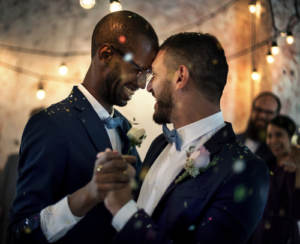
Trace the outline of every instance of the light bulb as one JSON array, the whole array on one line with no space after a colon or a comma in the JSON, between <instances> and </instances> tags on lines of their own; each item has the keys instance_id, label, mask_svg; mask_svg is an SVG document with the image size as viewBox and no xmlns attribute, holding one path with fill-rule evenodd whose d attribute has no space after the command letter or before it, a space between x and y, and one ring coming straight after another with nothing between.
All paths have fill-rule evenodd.
<instances>
[{"instance_id":1,"label":"light bulb","mask_svg":"<svg viewBox=\"0 0 300 244\"><path fill-rule=\"evenodd\" d=\"M80 0L80 4L82 8L86 9L90 9L94 7L96 2L94 1L96 0Z\"/></svg>"},{"instance_id":2,"label":"light bulb","mask_svg":"<svg viewBox=\"0 0 300 244\"><path fill-rule=\"evenodd\" d=\"M294 38L291 32L288 32L287 34L286 41L289 45L293 44L294 42Z\"/></svg>"},{"instance_id":3,"label":"light bulb","mask_svg":"<svg viewBox=\"0 0 300 244\"><path fill-rule=\"evenodd\" d=\"M119 0L110 0L110 12L114 12L122 10L122 6Z\"/></svg>"},{"instance_id":4,"label":"light bulb","mask_svg":"<svg viewBox=\"0 0 300 244\"><path fill-rule=\"evenodd\" d=\"M279 52L279 48L277 44L278 43L274 41L273 43L272 41L271 51L272 55L277 55Z\"/></svg>"},{"instance_id":5,"label":"light bulb","mask_svg":"<svg viewBox=\"0 0 300 244\"><path fill-rule=\"evenodd\" d=\"M286 37L287 33L286 32L282 32L279 34L283 37Z\"/></svg>"},{"instance_id":6,"label":"light bulb","mask_svg":"<svg viewBox=\"0 0 300 244\"><path fill-rule=\"evenodd\" d=\"M254 14L256 11L256 5L251 4L250 6L249 4L249 9L250 13Z\"/></svg>"},{"instance_id":7,"label":"light bulb","mask_svg":"<svg viewBox=\"0 0 300 244\"><path fill-rule=\"evenodd\" d=\"M59 74L63 76L65 76L68 72L68 68L65 63L62 63L59 67Z\"/></svg>"},{"instance_id":8,"label":"light bulb","mask_svg":"<svg viewBox=\"0 0 300 244\"><path fill-rule=\"evenodd\" d=\"M258 81L260 79L260 75L257 71L256 69L253 69L251 76L251 77L254 81Z\"/></svg>"},{"instance_id":9,"label":"light bulb","mask_svg":"<svg viewBox=\"0 0 300 244\"><path fill-rule=\"evenodd\" d=\"M37 89L36 95L37 99L42 100L45 98L46 93L43 87L43 84L40 82L38 86L38 91Z\"/></svg>"},{"instance_id":10,"label":"light bulb","mask_svg":"<svg viewBox=\"0 0 300 244\"><path fill-rule=\"evenodd\" d=\"M274 61L274 57L271 52L272 51L269 51L266 56L266 59L268 63L273 63Z\"/></svg>"},{"instance_id":11,"label":"light bulb","mask_svg":"<svg viewBox=\"0 0 300 244\"><path fill-rule=\"evenodd\" d=\"M252 0L248 3L250 4L248 6L250 13L254 14L257 10L256 3L256 1Z\"/></svg>"}]
</instances>

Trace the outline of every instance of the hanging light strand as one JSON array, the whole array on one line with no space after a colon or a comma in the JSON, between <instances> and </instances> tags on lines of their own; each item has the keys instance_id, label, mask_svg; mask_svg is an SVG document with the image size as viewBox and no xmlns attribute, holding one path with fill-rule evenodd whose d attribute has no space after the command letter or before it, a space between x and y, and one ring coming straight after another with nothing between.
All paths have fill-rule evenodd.
<instances>
[{"instance_id":1,"label":"hanging light strand","mask_svg":"<svg viewBox=\"0 0 300 244\"><path fill-rule=\"evenodd\" d=\"M34 78L40 79L40 77L43 77L43 81L50 81L62 83L70 83L68 84L75 82L72 80L64 79L60 77L56 76L43 75L39 73L17 66L6 63L7 62L0 61L0 65L3 67L4 67L17 73L23 74Z\"/></svg>"}]
</instances>

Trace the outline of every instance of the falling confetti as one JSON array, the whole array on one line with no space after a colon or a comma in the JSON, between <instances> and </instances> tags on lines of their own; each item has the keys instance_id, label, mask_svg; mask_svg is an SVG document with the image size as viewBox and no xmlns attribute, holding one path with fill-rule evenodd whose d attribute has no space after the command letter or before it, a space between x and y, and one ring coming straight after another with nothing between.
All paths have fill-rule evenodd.
<instances>
[{"instance_id":1,"label":"falling confetti","mask_svg":"<svg viewBox=\"0 0 300 244\"><path fill-rule=\"evenodd\" d=\"M189 232L190 231L194 231L196 229L195 225L192 225L188 227Z\"/></svg>"},{"instance_id":2,"label":"falling confetti","mask_svg":"<svg viewBox=\"0 0 300 244\"><path fill-rule=\"evenodd\" d=\"M236 160L233 165L233 171L237 174L241 173L245 170L246 166L245 162L242 160Z\"/></svg>"},{"instance_id":3,"label":"falling confetti","mask_svg":"<svg viewBox=\"0 0 300 244\"><path fill-rule=\"evenodd\" d=\"M237 202L241 202L245 200L246 196L246 187L243 185L239 185L235 188L234 193L234 201Z\"/></svg>"},{"instance_id":4,"label":"falling confetti","mask_svg":"<svg viewBox=\"0 0 300 244\"><path fill-rule=\"evenodd\" d=\"M125 62L129 62L133 59L133 55L130 53L126 53L123 58L123 59Z\"/></svg>"},{"instance_id":5,"label":"falling confetti","mask_svg":"<svg viewBox=\"0 0 300 244\"><path fill-rule=\"evenodd\" d=\"M126 37L123 35L122 34L119 38L119 42L122 44L124 44L126 41Z\"/></svg>"},{"instance_id":6,"label":"falling confetti","mask_svg":"<svg viewBox=\"0 0 300 244\"><path fill-rule=\"evenodd\" d=\"M143 224L142 221L139 220L135 222L134 227L136 229L140 229L141 228Z\"/></svg>"},{"instance_id":7,"label":"falling confetti","mask_svg":"<svg viewBox=\"0 0 300 244\"><path fill-rule=\"evenodd\" d=\"M187 201L184 201L184 206L186 209L188 205Z\"/></svg>"}]
</instances>

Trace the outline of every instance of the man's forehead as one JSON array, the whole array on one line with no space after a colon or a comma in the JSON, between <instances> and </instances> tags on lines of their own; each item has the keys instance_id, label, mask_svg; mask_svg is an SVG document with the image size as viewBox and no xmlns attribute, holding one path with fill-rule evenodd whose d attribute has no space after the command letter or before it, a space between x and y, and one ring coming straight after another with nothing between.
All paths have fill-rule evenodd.
<instances>
[{"instance_id":1,"label":"man's forehead","mask_svg":"<svg viewBox=\"0 0 300 244\"><path fill-rule=\"evenodd\" d=\"M167 52L164 50L159 50L152 64L152 67L155 66L161 65L163 63L165 54Z\"/></svg>"},{"instance_id":2,"label":"man's forehead","mask_svg":"<svg viewBox=\"0 0 300 244\"><path fill-rule=\"evenodd\" d=\"M274 97L267 95L265 96L263 96L257 99L254 105L258 105L273 106L275 105L277 108L277 102Z\"/></svg>"}]
</instances>

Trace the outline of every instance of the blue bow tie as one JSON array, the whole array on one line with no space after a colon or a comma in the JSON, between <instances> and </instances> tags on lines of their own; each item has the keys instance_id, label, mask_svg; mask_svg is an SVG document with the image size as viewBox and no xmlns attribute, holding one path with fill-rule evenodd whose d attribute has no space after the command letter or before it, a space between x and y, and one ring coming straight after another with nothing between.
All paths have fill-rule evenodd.
<instances>
[{"instance_id":1,"label":"blue bow tie","mask_svg":"<svg viewBox=\"0 0 300 244\"><path fill-rule=\"evenodd\" d=\"M123 129L123 118L119 117L108 117L108 118L104 120L104 122L107 128L110 129L114 129L118 127L121 127L119 128Z\"/></svg>"},{"instance_id":2,"label":"blue bow tie","mask_svg":"<svg viewBox=\"0 0 300 244\"><path fill-rule=\"evenodd\" d=\"M171 131L169 130L165 124L163 124L163 132L166 139L169 143L175 143L176 149L178 151L182 150L181 149L182 141L179 134L178 133L176 129L174 129Z\"/></svg>"}]
</instances>

